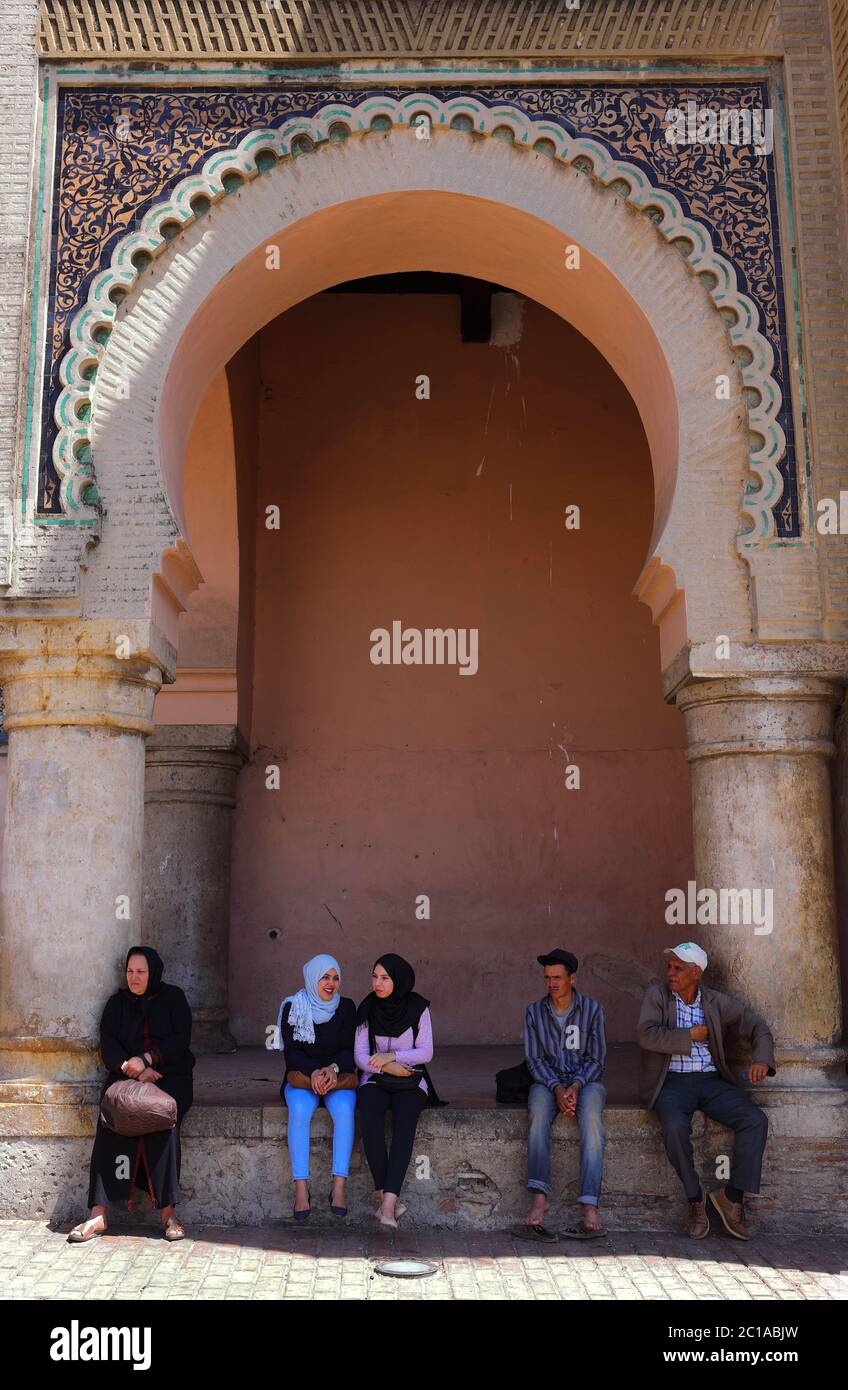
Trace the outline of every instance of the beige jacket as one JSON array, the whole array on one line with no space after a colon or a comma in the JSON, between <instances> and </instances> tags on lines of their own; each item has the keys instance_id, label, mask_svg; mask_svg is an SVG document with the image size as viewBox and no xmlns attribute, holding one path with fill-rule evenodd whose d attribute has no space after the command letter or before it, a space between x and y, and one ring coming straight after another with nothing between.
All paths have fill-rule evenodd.
<instances>
[{"instance_id":1,"label":"beige jacket","mask_svg":"<svg viewBox=\"0 0 848 1390\"><path fill-rule=\"evenodd\" d=\"M649 986L644 998L638 1024L638 1038L641 1050L640 1103L648 1109L653 1106L667 1075L672 1055L677 1054L689 1055L693 1046L689 1029L676 1027L676 997L665 983ZM742 1002L707 986L700 984L702 1009L709 1035L708 1046L718 1073L731 1084L740 1084L727 1061L729 1035L733 1033L751 1042L751 1062L767 1064L769 1075L775 1075L773 1035L762 1017Z\"/></svg>"}]
</instances>

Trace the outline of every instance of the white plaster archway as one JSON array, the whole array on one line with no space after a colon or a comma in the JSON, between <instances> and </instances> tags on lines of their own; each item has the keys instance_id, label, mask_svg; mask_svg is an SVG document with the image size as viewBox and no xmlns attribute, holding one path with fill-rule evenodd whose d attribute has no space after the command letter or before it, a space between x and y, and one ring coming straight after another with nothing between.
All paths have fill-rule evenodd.
<instances>
[{"instance_id":1,"label":"white plaster archway","mask_svg":"<svg viewBox=\"0 0 848 1390\"><path fill-rule=\"evenodd\" d=\"M420 269L451 271L499 281L562 315L599 348L631 392L645 427L654 467L656 514L651 550L637 588L660 626L664 666L685 642L712 638L717 630L744 641L752 636L747 567L739 554L738 535L750 465L742 370L716 300L731 297L731 288L716 289L696 253L687 258L615 186L621 166L606 171L607 184L545 154L444 127L422 141L407 125L334 143L331 139L302 158L287 158L245 183L196 220L188 213L182 233L139 275L133 268L97 375L91 439L98 486L106 514L100 544L91 559L85 594L86 614L152 613L167 630L193 577L182 562L180 472L187 435L202 394L214 374L253 333L292 304L340 280L389 271ZM731 378L731 400L716 400L715 379L722 372ZM580 246L580 272L565 269L566 247ZM280 270L266 269L266 247L280 248ZM121 564L130 536L134 539L132 567ZM121 595L116 606L116 575L122 567ZM151 600L149 579L161 569ZM641 207L654 206L645 191Z\"/></svg>"}]
</instances>

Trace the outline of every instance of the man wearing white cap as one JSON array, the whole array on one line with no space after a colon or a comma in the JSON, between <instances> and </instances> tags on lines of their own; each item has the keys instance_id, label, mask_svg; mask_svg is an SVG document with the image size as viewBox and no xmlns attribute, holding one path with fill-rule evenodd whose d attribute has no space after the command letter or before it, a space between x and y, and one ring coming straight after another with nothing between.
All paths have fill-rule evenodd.
<instances>
[{"instance_id":1,"label":"man wearing white cap","mask_svg":"<svg viewBox=\"0 0 848 1390\"><path fill-rule=\"evenodd\" d=\"M699 980L709 961L705 951L694 942L686 942L666 950L666 985L655 984L646 991L640 1015L638 1033L642 1059L640 1098L645 1108L654 1108L660 1118L667 1155L683 1184L688 1202L687 1231L696 1240L708 1235L710 1227L705 1196L692 1158L691 1123L695 1109L736 1131L730 1183L709 1193L710 1201L729 1234L744 1241L750 1238L744 1224L743 1193L758 1194L768 1126L765 1113L748 1098L726 1060L729 1030L750 1041L752 1058L747 1077L753 1085L774 1074L774 1041L766 1021L739 1000L702 985Z\"/></svg>"}]
</instances>

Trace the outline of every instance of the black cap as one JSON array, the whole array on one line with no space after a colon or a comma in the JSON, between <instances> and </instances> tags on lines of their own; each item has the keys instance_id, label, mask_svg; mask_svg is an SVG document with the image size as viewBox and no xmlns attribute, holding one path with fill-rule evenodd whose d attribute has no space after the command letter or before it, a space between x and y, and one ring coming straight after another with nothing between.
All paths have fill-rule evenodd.
<instances>
[{"instance_id":1,"label":"black cap","mask_svg":"<svg viewBox=\"0 0 848 1390\"><path fill-rule=\"evenodd\" d=\"M578 962L576 957L570 952L558 948L546 954L537 956L538 962L543 965L564 965L570 973L575 973L578 968Z\"/></svg>"}]
</instances>

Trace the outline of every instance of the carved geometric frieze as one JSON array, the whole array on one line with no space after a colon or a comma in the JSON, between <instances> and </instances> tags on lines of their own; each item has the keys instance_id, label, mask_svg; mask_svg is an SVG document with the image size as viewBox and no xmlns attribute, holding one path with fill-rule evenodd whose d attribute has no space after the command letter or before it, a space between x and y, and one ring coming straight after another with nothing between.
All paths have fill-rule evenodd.
<instances>
[{"instance_id":1,"label":"carved geometric frieze","mask_svg":"<svg viewBox=\"0 0 848 1390\"><path fill-rule=\"evenodd\" d=\"M42 0L39 31L39 52L42 57L153 59L233 59L250 60L389 58L553 57L563 55L697 55L774 53L780 50L780 16L777 0L617 0L442 0L257 0L89 0Z\"/></svg>"}]
</instances>

